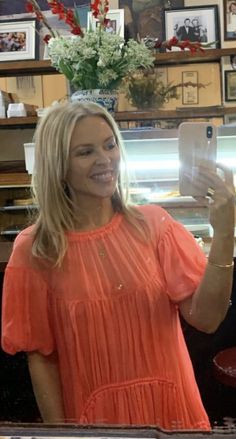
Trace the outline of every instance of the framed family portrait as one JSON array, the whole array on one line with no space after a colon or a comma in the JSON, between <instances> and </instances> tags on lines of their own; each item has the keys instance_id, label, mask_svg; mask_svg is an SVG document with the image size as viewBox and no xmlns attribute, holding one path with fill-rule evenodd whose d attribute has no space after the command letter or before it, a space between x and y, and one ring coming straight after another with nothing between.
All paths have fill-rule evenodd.
<instances>
[{"instance_id":1,"label":"framed family portrait","mask_svg":"<svg viewBox=\"0 0 236 439\"><path fill-rule=\"evenodd\" d=\"M117 34L121 36L122 37L124 37L124 10L122 9L110 9L106 16L107 20L107 24L105 29L107 33L113 34ZM87 27L87 29L90 29L95 30L97 25L98 25L99 21L92 16L92 12L88 12Z\"/></svg>"},{"instance_id":2,"label":"framed family portrait","mask_svg":"<svg viewBox=\"0 0 236 439\"><path fill-rule=\"evenodd\" d=\"M236 40L236 1L228 0L223 0L224 18L224 40Z\"/></svg>"},{"instance_id":3,"label":"framed family portrait","mask_svg":"<svg viewBox=\"0 0 236 439\"><path fill-rule=\"evenodd\" d=\"M208 5L210 6L193 7L189 7L174 9L164 9L164 26L163 39L167 40L175 36L181 41L186 40L193 42L212 43L209 48L219 48L220 46L219 24L218 17L218 9L217 5ZM173 48L173 49L180 50L177 48Z\"/></svg>"},{"instance_id":4,"label":"framed family portrait","mask_svg":"<svg viewBox=\"0 0 236 439\"><path fill-rule=\"evenodd\" d=\"M0 61L36 60L38 56L38 36L36 30L36 19L31 19L23 18L25 19L4 20L0 21Z\"/></svg>"},{"instance_id":5,"label":"framed family portrait","mask_svg":"<svg viewBox=\"0 0 236 439\"><path fill-rule=\"evenodd\" d=\"M236 71L229 70L225 70L224 75L225 73L225 101L227 102L236 101Z\"/></svg>"}]
</instances>

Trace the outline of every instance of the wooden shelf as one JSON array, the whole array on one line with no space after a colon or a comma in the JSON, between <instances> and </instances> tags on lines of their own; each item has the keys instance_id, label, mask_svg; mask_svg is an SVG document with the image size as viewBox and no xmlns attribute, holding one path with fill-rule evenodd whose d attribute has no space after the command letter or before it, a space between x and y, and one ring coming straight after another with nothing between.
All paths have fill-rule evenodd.
<instances>
[{"instance_id":1,"label":"wooden shelf","mask_svg":"<svg viewBox=\"0 0 236 439\"><path fill-rule=\"evenodd\" d=\"M177 119L188 118L211 117L222 117L228 114L236 114L236 107L211 106L209 107L194 107L178 108L175 110L139 111L130 111L118 112L114 115L117 122L124 121L155 120L160 119ZM34 127L37 123L38 119L35 115L30 117L23 117L4 119L0 119L0 129L4 128L15 127L25 128L30 127Z\"/></svg>"},{"instance_id":2,"label":"wooden shelf","mask_svg":"<svg viewBox=\"0 0 236 439\"><path fill-rule=\"evenodd\" d=\"M206 49L205 52L198 52L193 54L189 51L171 51L163 53L156 53L156 64L159 65L177 64L195 62L207 62L218 61L224 56L236 55L236 48L227 48L225 49ZM58 73L55 68L51 66L50 60L42 60L38 61L22 61L0 62L0 76L3 77L15 76L30 75L55 74Z\"/></svg>"},{"instance_id":3,"label":"wooden shelf","mask_svg":"<svg viewBox=\"0 0 236 439\"><path fill-rule=\"evenodd\" d=\"M30 75L54 74L58 74L55 68L51 66L50 60L43 60L39 61L18 61L4 62L0 62L0 76L3 77L17 76Z\"/></svg>"},{"instance_id":4,"label":"wooden shelf","mask_svg":"<svg viewBox=\"0 0 236 439\"><path fill-rule=\"evenodd\" d=\"M38 120L37 116L30 116L26 117L16 117L0 119L0 129L2 128L6 128L10 127L10 128L14 127L18 127L18 126L23 128L29 126L29 127L34 126L36 125Z\"/></svg>"},{"instance_id":5,"label":"wooden shelf","mask_svg":"<svg viewBox=\"0 0 236 439\"><path fill-rule=\"evenodd\" d=\"M236 47L232 48L220 49L207 49L203 52L198 52L193 54L189 51L171 51L163 53L156 53L156 59L155 63L158 65L181 64L182 63L206 62L219 61L222 57L226 56L235 55L236 53Z\"/></svg>"},{"instance_id":6,"label":"wooden shelf","mask_svg":"<svg viewBox=\"0 0 236 439\"><path fill-rule=\"evenodd\" d=\"M181 108L174 110L164 110L150 111L120 112L116 113L115 117L116 121L138 121L143 120L178 119L190 118L209 117L222 117L227 114L236 114L236 107L220 107L201 107Z\"/></svg>"}]
</instances>

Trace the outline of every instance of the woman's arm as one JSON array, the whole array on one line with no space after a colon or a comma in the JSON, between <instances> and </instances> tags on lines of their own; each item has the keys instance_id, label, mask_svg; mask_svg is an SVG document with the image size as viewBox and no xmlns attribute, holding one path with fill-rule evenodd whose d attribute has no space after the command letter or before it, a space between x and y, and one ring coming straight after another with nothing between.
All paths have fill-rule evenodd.
<instances>
[{"instance_id":1,"label":"woman's arm","mask_svg":"<svg viewBox=\"0 0 236 439\"><path fill-rule=\"evenodd\" d=\"M60 422L64 422L65 418L59 373L57 356L55 353L45 356L37 352L28 353L28 362L31 379L34 392L36 399L43 421L49 423Z\"/></svg>"},{"instance_id":2,"label":"woman's arm","mask_svg":"<svg viewBox=\"0 0 236 439\"><path fill-rule=\"evenodd\" d=\"M235 208L234 203L235 193L232 172L221 165L219 167L224 173L224 179L220 178L217 174L211 174L208 170L208 175L200 173L200 180L204 185L207 181L209 187L214 189L213 201L209 204L210 216L210 222L213 228L214 232L211 248L208 259L208 263L202 280L194 295L190 298L180 303L179 307L181 313L186 321L197 329L210 333L215 331L226 315L229 306L232 289L233 271L234 235L235 219L234 212Z\"/></svg>"}]
</instances>

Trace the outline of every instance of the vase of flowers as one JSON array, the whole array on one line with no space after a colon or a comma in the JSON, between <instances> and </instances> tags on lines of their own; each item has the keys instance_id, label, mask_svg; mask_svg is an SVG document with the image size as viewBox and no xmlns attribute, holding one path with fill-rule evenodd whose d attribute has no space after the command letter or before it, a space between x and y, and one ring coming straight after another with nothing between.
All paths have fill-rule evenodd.
<instances>
[{"instance_id":1,"label":"vase of flowers","mask_svg":"<svg viewBox=\"0 0 236 439\"><path fill-rule=\"evenodd\" d=\"M72 102L76 101L85 102L92 102L97 103L105 107L110 113L114 113L115 112L117 108L118 98L118 93L116 90L100 89L91 89L85 90L87 89L80 90L80 89L75 91L75 92L71 94L71 100Z\"/></svg>"},{"instance_id":2,"label":"vase of flowers","mask_svg":"<svg viewBox=\"0 0 236 439\"><path fill-rule=\"evenodd\" d=\"M59 15L59 18L64 20L70 26L71 32L71 36L63 36L56 34L54 30L48 25L47 20L42 13L36 0L29 0L27 3L29 12L34 12L38 18L43 22L50 32L44 39L48 46L48 52L52 65L61 73L65 75L75 93L72 97L72 101L77 98L93 100L98 95L98 102L114 110L115 96L124 78L128 76L141 67L148 68L154 65L154 57L152 51L146 47L145 42L138 42L132 39L127 42L122 37L117 34L110 34L105 31L107 20L106 16L109 9L108 0L94 0L91 4L92 15L99 22L95 30L91 29L84 33L80 26L79 17L76 11L67 8L60 2L56 0L47 0L52 12Z\"/></svg>"},{"instance_id":3,"label":"vase of flowers","mask_svg":"<svg viewBox=\"0 0 236 439\"><path fill-rule=\"evenodd\" d=\"M44 40L48 47L48 52L52 65L67 78L74 93L72 100L78 99L94 101L97 97L99 103L107 106L114 111L115 96L111 98L111 94L116 95L123 81L141 69L153 68L155 59L154 53L161 48L170 51L174 45L182 50L188 49L194 52L204 50L200 42L179 41L176 37L164 42L154 39L147 38L146 41L136 41L132 38L127 41L116 33L109 33L105 30L108 22L107 15L109 8L109 0L93 0L90 5L93 18L97 20L97 25L94 31L91 27L86 33L81 27L79 15L76 9L66 8L61 0L46 0L53 14L57 15L59 20L63 20L68 26L72 35L66 36L59 35L49 24L39 5L37 0L26 0L26 7L27 11L36 15L38 19L47 29L49 33L45 35Z\"/></svg>"}]
</instances>

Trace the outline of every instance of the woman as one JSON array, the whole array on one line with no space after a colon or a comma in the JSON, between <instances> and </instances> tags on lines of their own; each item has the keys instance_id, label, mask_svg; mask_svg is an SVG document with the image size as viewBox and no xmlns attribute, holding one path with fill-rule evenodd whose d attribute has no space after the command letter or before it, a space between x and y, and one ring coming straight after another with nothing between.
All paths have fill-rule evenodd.
<instances>
[{"instance_id":1,"label":"woman","mask_svg":"<svg viewBox=\"0 0 236 439\"><path fill-rule=\"evenodd\" d=\"M214 232L208 263L193 237L161 208L156 206L135 207L128 204L126 197L127 182L123 175L124 155L119 131L112 117L101 107L95 104L69 103L53 107L38 125L35 137L36 148L34 188L39 211L36 223L22 232L17 238L5 274L3 302L3 324L2 345L4 350L12 354L18 351L28 351L29 366L34 390L44 422L62 421L95 424L155 424L167 429L210 429L209 421L202 405L179 321L179 311L190 324L203 331L210 332L215 330L227 312L232 286L234 227L234 190L232 173L223 167L224 178L199 168L199 186L207 184L214 192L210 210L210 219Z\"/></svg>"}]
</instances>

